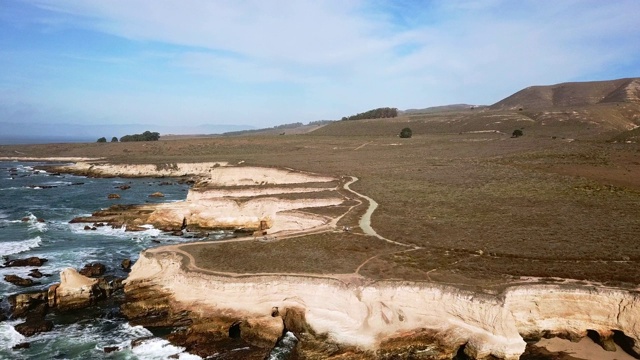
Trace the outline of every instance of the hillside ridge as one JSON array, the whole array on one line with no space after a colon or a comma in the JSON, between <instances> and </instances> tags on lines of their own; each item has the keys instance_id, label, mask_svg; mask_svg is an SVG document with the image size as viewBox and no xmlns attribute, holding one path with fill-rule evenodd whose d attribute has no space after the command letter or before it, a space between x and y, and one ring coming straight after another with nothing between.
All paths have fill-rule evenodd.
<instances>
[{"instance_id":1,"label":"hillside ridge","mask_svg":"<svg viewBox=\"0 0 640 360\"><path fill-rule=\"evenodd\" d=\"M640 78L623 78L614 80L579 82L568 82L551 85L531 86L523 89L505 98L490 106L494 110L507 109L532 108L548 107L581 106L617 102L640 102Z\"/></svg>"}]
</instances>

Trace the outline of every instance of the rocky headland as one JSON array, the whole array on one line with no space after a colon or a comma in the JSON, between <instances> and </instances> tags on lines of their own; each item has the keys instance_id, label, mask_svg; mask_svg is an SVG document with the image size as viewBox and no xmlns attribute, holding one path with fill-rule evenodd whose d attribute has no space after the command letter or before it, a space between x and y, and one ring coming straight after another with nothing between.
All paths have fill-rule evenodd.
<instances>
[{"instance_id":1,"label":"rocky headland","mask_svg":"<svg viewBox=\"0 0 640 360\"><path fill-rule=\"evenodd\" d=\"M551 284L527 282L505 284L501 290L489 293L429 282L387 280L375 281L353 275L221 273L207 270L175 245L147 250L141 254L124 283L125 301L121 309L130 322L152 328L173 327L169 339L186 347L188 351L203 356L242 346L247 348L236 358L264 358L287 333L293 333L299 341L291 356L299 358L389 358L447 359L462 355L473 359L518 359L526 350L528 342L547 337L560 337L576 341L589 336L607 350L615 350L618 342L634 357L640 352L640 294L634 290L575 283ZM90 176L163 176L192 177L195 184L184 202L113 207L73 221L92 223L102 222L115 226L136 227L150 225L168 231L227 229L251 231L253 236L229 241L254 241L276 235L281 242L294 235L326 231L344 231L336 226L343 215L320 215L307 209L341 206L351 200L345 193L347 180L283 169L230 166L224 163L145 165L118 165L79 163L75 166L55 169ZM67 294L67 283L80 288L95 285L80 281L64 280L55 293ZM76 274L68 273L65 278L77 279ZM359 204L371 199L359 197Z\"/></svg>"}]
</instances>

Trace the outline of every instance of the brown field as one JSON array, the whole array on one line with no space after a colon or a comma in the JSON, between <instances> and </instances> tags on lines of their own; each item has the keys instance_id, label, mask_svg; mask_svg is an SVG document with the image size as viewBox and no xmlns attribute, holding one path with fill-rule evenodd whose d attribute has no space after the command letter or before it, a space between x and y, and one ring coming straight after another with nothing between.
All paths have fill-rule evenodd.
<instances>
[{"instance_id":1,"label":"brown field","mask_svg":"<svg viewBox=\"0 0 640 360\"><path fill-rule=\"evenodd\" d=\"M478 111L472 110L439 114L419 114L393 119L337 122L305 135L195 138L142 143L62 144L0 147L0 156L101 156L112 162L157 163L219 161L248 165L286 167L336 176L348 175L360 178L351 188L376 200L380 205L373 215L373 228L386 238L422 247L414 251L390 254L391 246L378 239L340 233L330 233L266 243L212 245L210 252L199 248L192 250L199 265L216 271L350 273L366 259L379 254L360 269L360 274L375 279L431 280L447 283L488 286L523 276L571 278L634 287L640 283L640 151L638 143L613 143L604 141L624 131L615 122L639 113L638 104L601 104L587 109ZM355 227L365 207L361 206L339 223ZM414 137L400 140L396 135L405 125L412 128ZM510 138L514 128L523 128L524 137ZM336 214L348 208L337 208L318 211ZM575 118L574 110L589 119ZM496 130L500 132L469 133L482 130Z\"/></svg>"}]
</instances>

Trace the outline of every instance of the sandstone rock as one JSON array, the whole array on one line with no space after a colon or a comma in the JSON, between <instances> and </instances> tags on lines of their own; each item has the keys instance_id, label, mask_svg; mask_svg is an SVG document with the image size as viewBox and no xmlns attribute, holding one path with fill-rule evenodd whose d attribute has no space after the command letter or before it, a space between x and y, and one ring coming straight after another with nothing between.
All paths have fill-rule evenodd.
<instances>
[{"instance_id":1,"label":"sandstone rock","mask_svg":"<svg viewBox=\"0 0 640 360\"><path fill-rule=\"evenodd\" d=\"M29 266L33 266L37 267L42 266L45 262L49 261L47 259L35 257L28 257L30 258L22 259L16 259L8 261L3 265L6 267L10 267Z\"/></svg>"},{"instance_id":2,"label":"sandstone rock","mask_svg":"<svg viewBox=\"0 0 640 360\"><path fill-rule=\"evenodd\" d=\"M107 196L108 199L118 199L122 197L118 194L112 193Z\"/></svg>"},{"instance_id":3,"label":"sandstone rock","mask_svg":"<svg viewBox=\"0 0 640 360\"><path fill-rule=\"evenodd\" d=\"M121 190L127 190L131 188L131 186L129 185L125 185L127 184L119 186L117 187Z\"/></svg>"},{"instance_id":4,"label":"sandstone rock","mask_svg":"<svg viewBox=\"0 0 640 360\"><path fill-rule=\"evenodd\" d=\"M22 278L16 275L4 275L4 280L15 285L23 287L27 287L32 286L39 283L32 281L34 280Z\"/></svg>"},{"instance_id":5,"label":"sandstone rock","mask_svg":"<svg viewBox=\"0 0 640 360\"><path fill-rule=\"evenodd\" d=\"M56 291L60 284L53 284L48 288L47 293L46 299L47 299L48 306L52 308L56 307L57 303L56 302Z\"/></svg>"},{"instance_id":6,"label":"sandstone rock","mask_svg":"<svg viewBox=\"0 0 640 360\"><path fill-rule=\"evenodd\" d=\"M83 269L81 269L78 273L84 276L91 277L97 277L101 276L105 273L106 269L105 265L100 263L93 263L89 264L86 264Z\"/></svg>"},{"instance_id":7,"label":"sandstone rock","mask_svg":"<svg viewBox=\"0 0 640 360\"><path fill-rule=\"evenodd\" d=\"M16 318L25 316L31 311L37 309L39 305L47 303L47 291L38 291L36 292L31 292L15 294L8 297L8 301L10 305L10 309L12 317Z\"/></svg>"},{"instance_id":8,"label":"sandstone rock","mask_svg":"<svg viewBox=\"0 0 640 360\"><path fill-rule=\"evenodd\" d=\"M164 194L160 192L157 192L150 194L149 197L164 197Z\"/></svg>"},{"instance_id":9,"label":"sandstone rock","mask_svg":"<svg viewBox=\"0 0 640 360\"><path fill-rule=\"evenodd\" d=\"M91 226L87 225L85 225L83 229L86 230L91 230Z\"/></svg>"},{"instance_id":10,"label":"sandstone rock","mask_svg":"<svg viewBox=\"0 0 640 360\"><path fill-rule=\"evenodd\" d=\"M82 275L72 268L67 268L60 273L61 283L55 290L56 307L63 311L87 307L95 303L100 292L95 290L95 286L98 282L98 279L93 279Z\"/></svg>"}]
</instances>

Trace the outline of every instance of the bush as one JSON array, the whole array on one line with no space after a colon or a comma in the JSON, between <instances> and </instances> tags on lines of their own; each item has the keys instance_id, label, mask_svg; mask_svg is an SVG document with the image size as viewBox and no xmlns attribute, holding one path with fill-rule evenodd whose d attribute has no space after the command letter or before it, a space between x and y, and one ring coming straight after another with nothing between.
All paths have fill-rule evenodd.
<instances>
[{"instance_id":1,"label":"bush","mask_svg":"<svg viewBox=\"0 0 640 360\"><path fill-rule=\"evenodd\" d=\"M107 141L105 137L102 137L98 139L97 142L100 143L106 143Z\"/></svg>"},{"instance_id":2,"label":"bush","mask_svg":"<svg viewBox=\"0 0 640 360\"><path fill-rule=\"evenodd\" d=\"M409 128L407 127L402 129L399 136L401 137L399 138L411 138L412 136L412 130Z\"/></svg>"},{"instance_id":3,"label":"bush","mask_svg":"<svg viewBox=\"0 0 640 360\"><path fill-rule=\"evenodd\" d=\"M111 142L118 142L118 138L116 137L112 137Z\"/></svg>"},{"instance_id":4,"label":"bush","mask_svg":"<svg viewBox=\"0 0 640 360\"><path fill-rule=\"evenodd\" d=\"M518 129L517 129L513 131L512 136L513 138L517 138L518 137L523 136L523 134L522 130Z\"/></svg>"}]
</instances>

